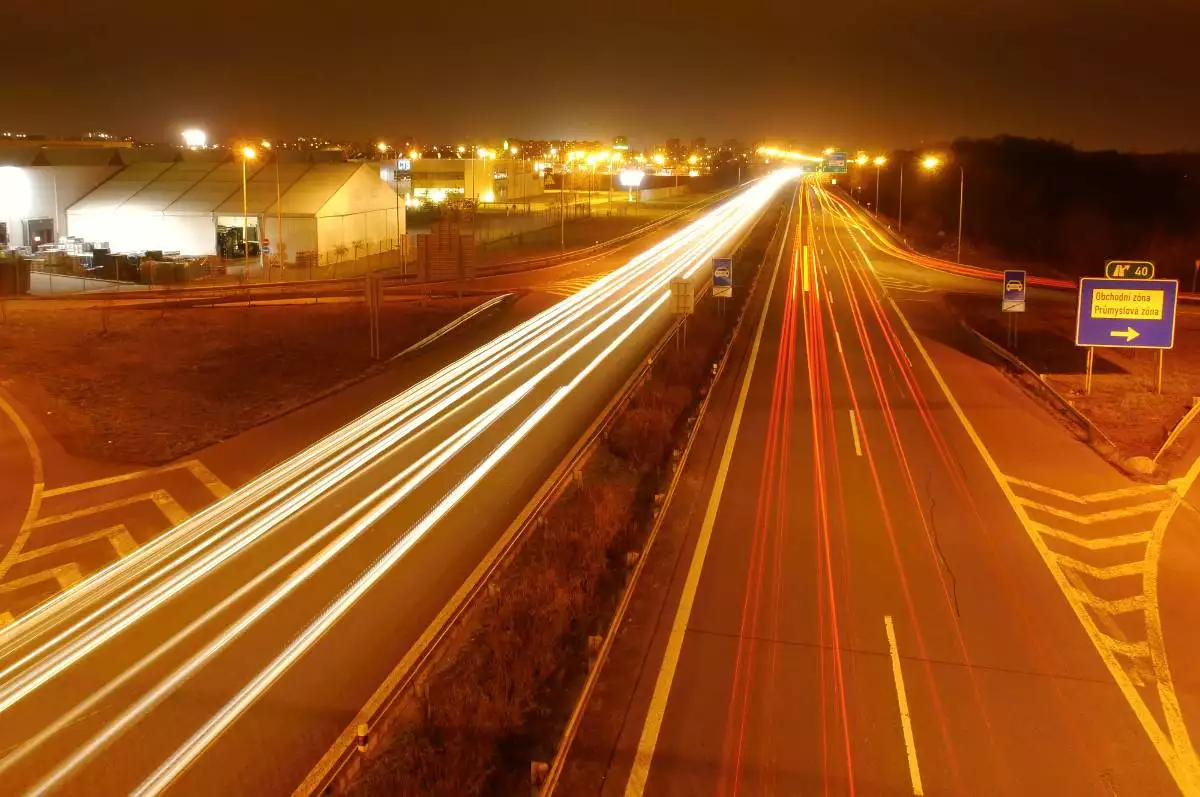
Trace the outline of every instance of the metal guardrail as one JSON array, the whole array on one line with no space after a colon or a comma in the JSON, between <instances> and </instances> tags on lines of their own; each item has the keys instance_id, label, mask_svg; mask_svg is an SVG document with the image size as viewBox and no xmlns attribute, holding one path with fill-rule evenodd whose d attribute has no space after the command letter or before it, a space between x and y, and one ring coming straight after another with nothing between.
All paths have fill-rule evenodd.
<instances>
[{"instance_id":1,"label":"metal guardrail","mask_svg":"<svg viewBox=\"0 0 1200 797\"><path fill-rule=\"evenodd\" d=\"M411 659L407 656L338 738L328 752L293 793L293 797L326 794L356 757L361 726L365 726L369 737L386 728L388 715L399 702L412 695L414 686L428 676L443 652L443 643L460 629L460 624L476 605L495 575L507 565L542 515L571 483L601 442L608 428L649 374L655 360L676 333L682 321L672 323L663 337L573 447L481 564L434 622L439 627Z\"/></svg>"},{"instance_id":2,"label":"metal guardrail","mask_svg":"<svg viewBox=\"0 0 1200 797\"><path fill-rule=\"evenodd\" d=\"M1098 438L1117 451L1117 446L1091 419L1075 407L1069 400L1047 383L1043 376L1035 371L1021 359L973 328L960 318L959 322L962 327L973 335L989 350L1032 378L1056 405L1086 428L1090 439Z\"/></svg>"},{"instance_id":3,"label":"metal guardrail","mask_svg":"<svg viewBox=\"0 0 1200 797\"><path fill-rule=\"evenodd\" d=\"M696 410L684 444L664 495L660 510L654 519L649 533L611 619L600 648L555 751L555 757L540 788L539 797L552 797L564 770L567 758L604 664L614 644L651 550L664 523L711 400L716 384L724 372L751 302L747 300L742 306L719 360L715 365L708 388ZM747 298L754 295L762 270L760 268L746 291ZM779 228L784 233L779 245L786 243L787 223ZM775 235L765 251L772 251Z\"/></svg>"},{"instance_id":4,"label":"metal guardrail","mask_svg":"<svg viewBox=\"0 0 1200 797\"><path fill-rule=\"evenodd\" d=\"M1162 446L1152 459L1155 463L1177 442L1179 438L1200 412L1200 400L1193 400L1193 405L1175 426L1170 433Z\"/></svg>"},{"instance_id":5,"label":"metal guardrail","mask_svg":"<svg viewBox=\"0 0 1200 797\"><path fill-rule=\"evenodd\" d=\"M460 624L476 605L494 576L506 567L543 514L572 482L602 441L608 428L649 375L654 364L683 324L681 319L672 322L664 334L564 458L517 518L430 626L434 633L421 639L393 671L300 785L293 791L293 797L308 797L327 793L357 757L361 729L365 726L367 739L386 729L393 708L412 693L415 686L428 676L444 651L443 643L460 629ZM711 286L710 279L697 292L697 301L707 294ZM738 244L739 248L753 229L752 224Z\"/></svg>"}]
</instances>

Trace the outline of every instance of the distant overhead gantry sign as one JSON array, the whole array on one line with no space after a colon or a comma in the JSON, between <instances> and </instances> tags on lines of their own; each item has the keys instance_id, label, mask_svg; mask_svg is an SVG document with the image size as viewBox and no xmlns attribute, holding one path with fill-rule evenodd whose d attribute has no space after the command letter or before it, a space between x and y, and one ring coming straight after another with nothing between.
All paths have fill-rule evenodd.
<instances>
[{"instance_id":1,"label":"distant overhead gantry sign","mask_svg":"<svg viewBox=\"0 0 1200 797\"><path fill-rule=\"evenodd\" d=\"M847 156L844 151L836 150L826 155L822 160L822 171L826 173L839 174L843 174L848 172Z\"/></svg>"}]
</instances>

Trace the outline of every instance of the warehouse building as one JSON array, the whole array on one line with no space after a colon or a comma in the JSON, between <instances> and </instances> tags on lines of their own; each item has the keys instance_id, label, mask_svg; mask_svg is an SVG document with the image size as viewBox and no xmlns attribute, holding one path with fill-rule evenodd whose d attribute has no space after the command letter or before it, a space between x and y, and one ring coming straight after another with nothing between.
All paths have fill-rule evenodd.
<instances>
[{"instance_id":1,"label":"warehouse building","mask_svg":"<svg viewBox=\"0 0 1200 797\"><path fill-rule=\"evenodd\" d=\"M373 251L393 248L404 231L403 211L397 216L397 196L374 165L325 160L321 153L304 153L293 160L286 155L243 163L222 152L175 150L169 159L147 155L125 166L66 209L68 234L86 241L107 243L113 252L158 251L186 255L252 256L258 254L258 241L269 241L274 254L282 252L285 263L314 254L320 263L343 259L349 250L364 246Z\"/></svg>"},{"instance_id":2,"label":"warehouse building","mask_svg":"<svg viewBox=\"0 0 1200 797\"><path fill-rule=\"evenodd\" d=\"M122 169L126 164L117 150L82 147L29 147L0 147L0 249L36 248L56 241L66 230L67 208Z\"/></svg>"},{"instance_id":3,"label":"warehouse building","mask_svg":"<svg viewBox=\"0 0 1200 797\"><path fill-rule=\"evenodd\" d=\"M525 200L543 194L543 179L534 162L520 159L466 158L422 158L411 161L400 160L401 171L411 171L412 197L417 201L426 200L437 203L454 194L485 203L501 203Z\"/></svg>"}]
</instances>

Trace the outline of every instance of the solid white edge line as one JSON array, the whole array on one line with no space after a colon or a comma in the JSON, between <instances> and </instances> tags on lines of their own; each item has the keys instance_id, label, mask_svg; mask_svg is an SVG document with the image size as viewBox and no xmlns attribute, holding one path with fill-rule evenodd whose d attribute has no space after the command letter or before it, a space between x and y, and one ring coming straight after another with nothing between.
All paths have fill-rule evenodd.
<instances>
[{"instance_id":1,"label":"solid white edge line","mask_svg":"<svg viewBox=\"0 0 1200 797\"><path fill-rule=\"evenodd\" d=\"M774 266L762 312L760 317L720 463L679 603L672 625L666 648L625 790L625 797L640 797L644 794L655 749L661 729L677 666L713 530L747 398L787 238L785 231Z\"/></svg>"},{"instance_id":2,"label":"solid white edge line","mask_svg":"<svg viewBox=\"0 0 1200 797\"><path fill-rule=\"evenodd\" d=\"M884 622L889 648L893 676L908 763L908 767L914 795L924 795L923 786L918 761L913 732L910 713L898 650L892 616L884 615Z\"/></svg>"}]
</instances>

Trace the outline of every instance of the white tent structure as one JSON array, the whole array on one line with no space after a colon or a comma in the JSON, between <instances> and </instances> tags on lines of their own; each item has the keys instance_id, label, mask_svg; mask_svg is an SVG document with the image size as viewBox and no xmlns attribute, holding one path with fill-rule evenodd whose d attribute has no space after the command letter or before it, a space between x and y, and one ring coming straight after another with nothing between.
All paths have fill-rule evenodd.
<instances>
[{"instance_id":1,"label":"white tent structure","mask_svg":"<svg viewBox=\"0 0 1200 797\"><path fill-rule=\"evenodd\" d=\"M244 224L251 242L268 238L277 253L282 242L288 262L305 252L317 253L321 262L342 258L337 251L366 245L372 252L392 248L403 229L403 214L398 228L396 194L380 176L377 164L276 160L248 162L243 195L243 162L209 152L180 152L173 161L149 160L129 164L67 209L68 233L95 243L108 243L111 252L160 251L190 255L218 255L222 231L231 231L239 241Z\"/></svg>"}]
</instances>

